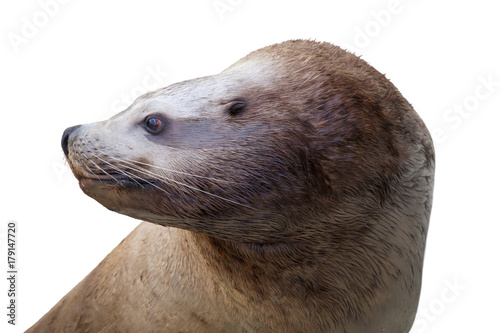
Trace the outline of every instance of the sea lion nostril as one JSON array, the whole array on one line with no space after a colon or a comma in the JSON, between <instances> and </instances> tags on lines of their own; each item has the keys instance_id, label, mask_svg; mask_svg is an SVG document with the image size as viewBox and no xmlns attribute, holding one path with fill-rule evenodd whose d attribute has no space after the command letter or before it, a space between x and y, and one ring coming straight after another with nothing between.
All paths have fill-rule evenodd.
<instances>
[{"instance_id":1,"label":"sea lion nostril","mask_svg":"<svg viewBox=\"0 0 500 333\"><path fill-rule=\"evenodd\" d=\"M77 129L82 125L75 125L77 126L70 127L65 130L62 137L61 141L61 145L64 153L67 158L69 153L68 147L68 143L70 135Z\"/></svg>"}]
</instances>

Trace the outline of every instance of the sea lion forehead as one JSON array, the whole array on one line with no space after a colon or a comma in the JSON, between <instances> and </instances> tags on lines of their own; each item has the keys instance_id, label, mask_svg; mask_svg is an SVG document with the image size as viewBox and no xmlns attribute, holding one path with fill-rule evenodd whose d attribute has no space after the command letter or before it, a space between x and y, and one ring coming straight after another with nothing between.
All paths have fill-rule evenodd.
<instances>
[{"instance_id":1,"label":"sea lion forehead","mask_svg":"<svg viewBox=\"0 0 500 333\"><path fill-rule=\"evenodd\" d=\"M212 118L217 116L216 107L241 99L245 100L253 94L274 88L280 75L280 67L264 59L242 59L219 74L179 82L139 97L130 108L130 111L144 116L154 113L162 113L169 117L177 119L196 118Z\"/></svg>"},{"instance_id":2,"label":"sea lion forehead","mask_svg":"<svg viewBox=\"0 0 500 333\"><path fill-rule=\"evenodd\" d=\"M262 56L249 54L250 55L241 59L218 75L222 77L228 77L251 84L252 83L260 83L265 85L267 82L270 86L275 81L277 77L281 76L282 67L280 62L268 57L263 54Z\"/></svg>"},{"instance_id":3,"label":"sea lion forehead","mask_svg":"<svg viewBox=\"0 0 500 333\"><path fill-rule=\"evenodd\" d=\"M174 119L192 118L209 117L213 108L216 103L215 91L223 89L222 85L217 86L212 77L205 77L176 83L146 95L144 95L137 99L132 108L134 112L146 116L150 114L159 113Z\"/></svg>"},{"instance_id":4,"label":"sea lion forehead","mask_svg":"<svg viewBox=\"0 0 500 333\"><path fill-rule=\"evenodd\" d=\"M171 85L143 95L136 99L134 102L126 111L129 115L133 114L134 118L139 118L154 114L161 114L172 119L201 118L210 117L213 112L214 107L219 103L215 92L224 90L220 82L218 86L211 76L196 79L175 83Z\"/></svg>"}]
</instances>

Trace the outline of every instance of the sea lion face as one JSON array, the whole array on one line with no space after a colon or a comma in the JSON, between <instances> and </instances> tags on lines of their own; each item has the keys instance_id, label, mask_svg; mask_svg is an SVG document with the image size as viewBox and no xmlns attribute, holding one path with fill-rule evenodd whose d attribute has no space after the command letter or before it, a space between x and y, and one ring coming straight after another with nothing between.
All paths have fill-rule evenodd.
<instances>
[{"instance_id":1,"label":"sea lion face","mask_svg":"<svg viewBox=\"0 0 500 333\"><path fill-rule=\"evenodd\" d=\"M224 238L267 238L282 237L286 232L286 219L293 219L293 212L283 213L291 205L298 206L311 199L309 187L314 183L310 178L308 162L310 149L305 133L309 130L296 116L291 105L275 91L274 69L270 66L257 66L253 62L217 75L178 83L140 97L126 110L105 121L68 129L63 139L68 161L84 192L111 210L136 218L165 225L173 225L212 234ZM251 221L258 218L270 220L266 226L258 227ZM238 222L239 236L227 226Z\"/></svg>"},{"instance_id":2,"label":"sea lion face","mask_svg":"<svg viewBox=\"0 0 500 333\"><path fill-rule=\"evenodd\" d=\"M421 165L422 139L413 136L423 134L407 130L398 117L388 114L398 109L412 109L387 80L358 58L338 48L317 44L317 53L301 52L301 47L311 47L306 44L295 48L269 47L253 52L220 74L182 82L141 96L126 110L105 121L68 129L63 136L63 148L71 168L84 192L111 210L136 218L163 225L183 228L223 239L262 243L277 242L306 235L305 230L318 230L318 222L322 229L326 220L335 221L335 214L345 214L345 200L362 207L357 213L362 214L372 208L379 209L391 195L405 195L405 189L388 190L403 166L417 170ZM428 156L432 155L432 145L424 143ZM341 223L338 228L344 228L350 223ZM402 132L411 133L403 138Z\"/></svg>"}]
</instances>

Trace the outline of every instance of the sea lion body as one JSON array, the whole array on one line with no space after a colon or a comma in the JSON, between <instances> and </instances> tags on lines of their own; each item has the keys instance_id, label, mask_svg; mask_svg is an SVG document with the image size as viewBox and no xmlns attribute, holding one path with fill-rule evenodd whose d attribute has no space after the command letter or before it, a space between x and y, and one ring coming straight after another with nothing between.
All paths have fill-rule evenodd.
<instances>
[{"instance_id":1,"label":"sea lion body","mask_svg":"<svg viewBox=\"0 0 500 333\"><path fill-rule=\"evenodd\" d=\"M144 221L84 279L29 331L34 332L354 332L408 332L415 317L419 297L426 236L431 209L434 172L434 151L428 130L410 105L386 78L362 60L330 44L307 41L290 41L257 50L218 75L182 82L141 96L127 110L103 122L69 128L63 135L62 147L82 190L109 209Z\"/></svg>"}]
</instances>

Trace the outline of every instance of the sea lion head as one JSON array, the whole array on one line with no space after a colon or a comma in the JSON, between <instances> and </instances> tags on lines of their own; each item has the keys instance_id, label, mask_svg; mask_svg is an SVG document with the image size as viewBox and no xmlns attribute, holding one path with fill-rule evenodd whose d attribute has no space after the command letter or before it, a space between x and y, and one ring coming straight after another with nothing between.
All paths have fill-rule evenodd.
<instances>
[{"instance_id":1,"label":"sea lion head","mask_svg":"<svg viewBox=\"0 0 500 333\"><path fill-rule=\"evenodd\" d=\"M69 128L63 135L62 144L67 160L83 191L109 209L132 217L167 226L182 228L222 239L254 243L275 243L307 238L321 231L339 238L349 238L371 226L376 216L387 216L389 210L395 219L383 218L379 223L393 225L398 215L411 216L419 226L429 216L433 170L433 151L430 136L410 105L387 79L361 59L331 44L308 41L290 41L254 51L219 74L178 83L143 95L124 111L105 121Z\"/></svg>"},{"instance_id":2,"label":"sea lion head","mask_svg":"<svg viewBox=\"0 0 500 333\"><path fill-rule=\"evenodd\" d=\"M198 252L189 256L193 269L204 267L220 288L210 294L223 312L240 325L257 331L261 324L287 331L293 327L303 332L314 323L313 331L409 331L417 309L426 237L431 208L434 173L434 152L430 135L418 115L390 81L361 59L331 44L298 40L269 46L251 53L219 74L178 83L141 96L130 107L106 121L68 128L63 135L62 146L68 162L83 191L110 210L160 225L185 229L182 238L168 238L174 242L191 242ZM155 235L148 235L148 241L156 242ZM185 270L177 273L185 278Z\"/></svg>"}]
</instances>

